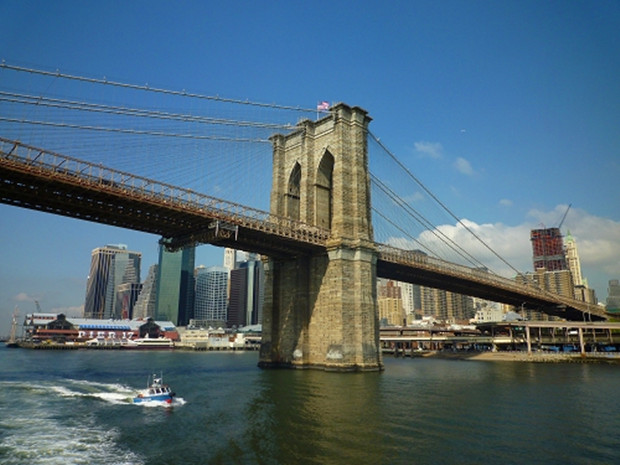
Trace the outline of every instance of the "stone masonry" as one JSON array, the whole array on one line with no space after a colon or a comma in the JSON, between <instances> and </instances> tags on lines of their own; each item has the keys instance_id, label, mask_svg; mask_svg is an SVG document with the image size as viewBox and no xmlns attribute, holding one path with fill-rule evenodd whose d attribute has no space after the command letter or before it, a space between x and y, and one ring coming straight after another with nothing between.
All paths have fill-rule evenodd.
<instances>
[{"instance_id":1,"label":"stone masonry","mask_svg":"<svg viewBox=\"0 0 620 465\"><path fill-rule=\"evenodd\" d=\"M269 259L265 265L265 296L263 320L263 337L259 367L278 367L313 368L338 371L382 370L383 366L381 358L376 292L376 257L371 220L367 143L367 131L370 118L362 108L338 104L330 110L330 115L317 121L302 120L291 134L273 136L273 182L271 196L271 212L331 230L326 254L291 257L285 260Z\"/></svg>"}]
</instances>

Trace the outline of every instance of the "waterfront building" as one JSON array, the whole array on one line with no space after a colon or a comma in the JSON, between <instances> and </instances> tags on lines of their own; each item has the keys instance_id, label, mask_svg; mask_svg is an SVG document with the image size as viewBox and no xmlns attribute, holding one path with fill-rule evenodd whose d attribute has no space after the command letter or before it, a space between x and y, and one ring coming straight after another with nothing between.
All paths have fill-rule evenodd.
<instances>
[{"instance_id":1,"label":"waterfront building","mask_svg":"<svg viewBox=\"0 0 620 465\"><path fill-rule=\"evenodd\" d=\"M421 307L423 316L431 316L441 321L447 322L468 321L474 317L474 309L472 297L454 293L444 290L426 287L421 287Z\"/></svg>"},{"instance_id":2,"label":"waterfront building","mask_svg":"<svg viewBox=\"0 0 620 465\"><path fill-rule=\"evenodd\" d=\"M84 312L84 317L105 319L122 317L122 300L117 299L118 286L125 284L138 284L140 280L140 273L141 253L129 251L126 245L120 244L118 245L107 245L103 247L94 249L91 254L91 264L87 284Z\"/></svg>"},{"instance_id":3,"label":"waterfront building","mask_svg":"<svg viewBox=\"0 0 620 465\"><path fill-rule=\"evenodd\" d=\"M145 319L149 317L154 318L155 314L157 300L157 290L156 285L158 265L154 263L149 269L146 279L142 285L142 289L134 306L133 314L133 318L141 318Z\"/></svg>"},{"instance_id":4,"label":"waterfront building","mask_svg":"<svg viewBox=\"0 0 620 465\"><path fill-rule=\"evenodd\" d=\"M160 244L159 253L159 262L157 271L156 306L155 314L157 319L174 321L177 326L186 326L193 316L194 298L194 275L195 247L188 247L175 252L168 251L164 246Z\"/></svg>"},{"instance_id":5,"label":"waterfront building","mask_svg":"<svg viewBox=\"0 0 620 465\"><path fill-rule=\"evenodd\" d=\"M533 254L533 265L534 271L541 269L548 271L568 270L564 249L562 236L559 228L545 228L539 229L531 230L531 238Z\"/></svg>"},{"instance_id":6,"label":"waterfront building","mask_svg":"<svg viewBox=\"0 0 620 465\"><path fill-rule=\"evenodd\" d=\"M67 317L63 314L51 313L33 313L26 315L24 323L24 341L32 343L54 342L61 343L85 343L93 338L103 339L111 345L120 344L121 341L145 337L153 338L164 337L169 338L174 341L179 339L177 328L171 321L155 321L151 318L145 319L122 319L118 320L81 318Z\"/></svg>"},{"instance_id":7,"label":"waterfront building","mask_svg":"<svg viewBox=\"0 0 620 465\"><path fill-rule=\"evenodd\" d=\"M194 313L194 318L197 326L211 326L216 327L221 326L225 326L227 321L228 296L228 271L226 267L213 266L206 268L202 268L198 270L196 277Z\"/></svg>"},{"instance_id":8,"label":"waterfront building","mask_svg":"<svg viewBox=\"0 0 620 465\"><path fill-rule=\"evenodd\" d=\"M496 302L492 302L482 299L474 298L475 314L472 322L476 323L493 322L502 322L505 316L505 311L502 305Z\"/></svg>"}]
</instances>

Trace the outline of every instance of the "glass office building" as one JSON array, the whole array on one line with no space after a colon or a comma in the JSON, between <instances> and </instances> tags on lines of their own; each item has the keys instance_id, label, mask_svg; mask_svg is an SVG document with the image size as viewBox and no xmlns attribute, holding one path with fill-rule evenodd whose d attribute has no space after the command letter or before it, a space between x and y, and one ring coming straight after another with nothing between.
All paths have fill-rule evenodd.
<instances>
[{"instance_id":1,"label":"glass office building","mask_svg":"<svg viewBox=\"0 0 620 465\"><path fill-rule=\"evenodd\" d=\"M195 299L194 318L202 323L202 325L218 327L226 325L228 304L228 280L229 272L227 268L223 267L214 266L198 269L196 276L196 290Z\"/></svg>"},{"instance_id":2,"label":"glass office building","mask_svg":"<svg viewBox=\"0 0 620 465\"><path fill-rule=\"evenodd\" d=\"M231 270L230 275L230 294L228 310L228 327L236 326L239 327L249 325L262 324L262 311L264 299L264 270L262 262L253 257L248 260L239 264L237 269Z\"/></svg>"},{"instance_id":3,"label":"glass office building","mask_svg":"<svg viewBox=\"0 0 620 465\"><path fill-rule=\"evenodd\" d=\"M190 247L174 252L167 251L164 246L160 245L159 254L159 262L157 272L156 320L171 321L178 326L186 326L193 316L194 292L194 279L195 247Z\"/></svg>"}]
</instances>

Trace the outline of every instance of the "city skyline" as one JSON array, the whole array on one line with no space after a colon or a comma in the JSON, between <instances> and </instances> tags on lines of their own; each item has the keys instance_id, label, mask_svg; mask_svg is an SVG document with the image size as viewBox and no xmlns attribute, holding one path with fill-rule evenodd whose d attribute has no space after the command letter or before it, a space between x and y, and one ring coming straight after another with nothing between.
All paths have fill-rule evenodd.
<instances>
[{"instance_id":1,"label":"city skyline","mask_svg":"<svg viewBox=\"0 0 620 465\"><path fill-rule=\"evenodd\" d=\"M620 194L615 186L620 178L619 134L620 70L620 5L616 2L513 2L470 4L462 1L416 2L412 5L359 5L357 9L344 4L319 2L310 8L300 5L286 6L190 2L176 9L163 2L101 5L70 1L49 3L7 1L0 4L0 58L10 63L129 82L227 97L312 107L324 100L362 106L373 119L370 130L466 223L520 271L531 271L530 229L557 226L569 203L573 205L561 229L564 236L569 229L578 246L582 272L602 303L606 300L608 280L620 278ZM105 244L122 243L143 254L142 279L151 264L157 263L157 236L0 205L0 235L3 259L0 269L0 334L7 334L14 306L19 306L22 314L33 311L35 297L46 312L71 310L83 304L90 251ZM223 248L197 247L196 265L221 265ZM448 222L440 227L453 238L466 243L460 225ZM0 88L12 88L5 73L0 72ZM28 28L37 34L19 34Z\"/></svg>"}]
</instances>

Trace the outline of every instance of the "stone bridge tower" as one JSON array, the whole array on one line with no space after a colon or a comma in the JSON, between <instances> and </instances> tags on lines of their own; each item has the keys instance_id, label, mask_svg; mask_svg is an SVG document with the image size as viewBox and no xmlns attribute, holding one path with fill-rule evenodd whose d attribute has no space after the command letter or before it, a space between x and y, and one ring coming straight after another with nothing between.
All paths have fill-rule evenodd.
<instances>
[{"instance_id":1,"label":"stone bridge tower","mask_svg":"<svg viewBox=\"0 0 620 465\"><path fill-rule=\"evenodd\" d=\"M381 370L383 366L380 351L376 291L376 257L370 211L370 183L368 169L367 130L371 119L363 109L340 104L334 106L328 116L317 121L302 120L291 134L273 136L273 182L271 194L271 213L290 217L331 231L326 254L292 257L286 260L269 259L265 265L266 276L263 321L263 337L259 366L313 368L341 371Z\"/></svg>"}]
</instances>

